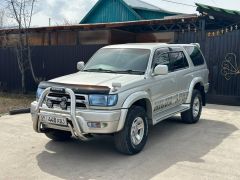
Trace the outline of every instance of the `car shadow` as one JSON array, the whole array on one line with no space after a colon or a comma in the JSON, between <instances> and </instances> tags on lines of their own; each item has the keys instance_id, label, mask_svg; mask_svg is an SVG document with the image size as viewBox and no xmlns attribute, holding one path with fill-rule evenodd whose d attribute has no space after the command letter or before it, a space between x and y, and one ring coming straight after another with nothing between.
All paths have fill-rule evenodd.
<instances>
[{"instance_id":1,"label":"car shadow","mask_svg":"<svg viewBox=\"0 0 240 180\"><path fill-rule=\"evenodd\" d=\"M129 156L121 154L115 151L112 137L101 137L85 142L74 140L67 142L58 142L50 141L46 144L45 149L36 158L40 169L46 173L65 179L149 179L162 172L171 166L182 161L199 162L203 162L202 157L221 143L224 139L238 129L235 126L224 122L202 119L199 123L191 125L181 123L178 116L168 119L151 128L147 144L142 152L134 156Z\"/></svg>"}]
</instances>

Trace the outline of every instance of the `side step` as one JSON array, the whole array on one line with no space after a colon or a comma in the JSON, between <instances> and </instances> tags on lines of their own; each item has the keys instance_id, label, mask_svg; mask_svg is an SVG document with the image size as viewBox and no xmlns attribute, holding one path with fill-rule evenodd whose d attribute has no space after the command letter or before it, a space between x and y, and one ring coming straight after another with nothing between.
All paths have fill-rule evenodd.
<instances>
[{"instance_id":1,"label":"side step","mask_svg":"<svg viewBox=\"0 0 240 180\"><path fill-rule=\"evenodd\" d=\"M154 116L154 120L153 123L154 125L163 120L173 116L177 114L185 111L190 109L190 105L188 104L185 104L172 108L162 111L158 113Z\"/></svg>"}]
</instances>

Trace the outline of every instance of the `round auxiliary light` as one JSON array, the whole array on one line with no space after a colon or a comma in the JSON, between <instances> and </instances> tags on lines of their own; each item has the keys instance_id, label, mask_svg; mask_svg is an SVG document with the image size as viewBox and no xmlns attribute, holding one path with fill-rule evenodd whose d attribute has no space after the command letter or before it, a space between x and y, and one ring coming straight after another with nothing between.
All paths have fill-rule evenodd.
<instances>
[{"instance_id":1,"label":"round auxiliary light","mask_svg":"<svg viewBox=\"0 0 240 180\"><path fill-rule=\"evenodd\" d=\"M53 108L53 104L51 100L48 99L46 103L47 107L49 108Z\"/></svg>"},{"instance_id":2,"label":"round auxiliary light","mask_svg":"<svg viewBox=\"0 0 240 180\"><path fill-rule=\"evenodd\" d=\"M61 99L60 106L60 107L62 110L66 110L67 108L67 99L68 98L64 97Z\"/></svg>"}]
</instances>

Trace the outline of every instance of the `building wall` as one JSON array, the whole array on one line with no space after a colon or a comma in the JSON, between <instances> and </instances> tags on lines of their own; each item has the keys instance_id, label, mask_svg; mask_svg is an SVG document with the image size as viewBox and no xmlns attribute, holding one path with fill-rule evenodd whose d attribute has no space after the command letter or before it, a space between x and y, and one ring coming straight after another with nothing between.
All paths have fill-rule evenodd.
<instances>
[{"instance_id":1,"label":"building wall","mask_svg":"<svg viewBox=\"0 0 240 180\"><path fill-rule=\"evenodd\" d=\"M78 31L56 31L48 32L30 33L29 36L29 42L30 46L56 46L77 45L85 45L108 44L114 44L125 43L136 42L136 37L135 33L128 32L120 30L116 30L112 29L114 30L100 30ZM0 36L0 48L3 47L13 47L17 45L18 39L18 34L10 34L6 35L7 34Z\"/></svg>"},{"instance_id":2,"label":"building wall","mask_svg":"<svg viewBox=\"0 0 240 180\"><path fill-rule=\"evenodd\" d=\"M174 42L176 33L172 32L157 32L135 33L129 32L121 30L116 30L102 30L80 31L61 31L45 32L33 33L29 34L29 42L30 46L55 46L78 45L86 45L107 44L119 44L123 43L146 42L161 42L170 43ZM17 45L18 39L18 34L10 34L8 35L4 35L0 36L0 47L13 47Z\"/></svg>"},{"instance_id":3,"label":"building wall","mask_svg":"<svg viewBox=\"0 0 240 180\"><path fill-rule=\"evenodd\" d=\"M176 33L172 32L156 32L154 33L150 32L148 33L137 33L136 36L136 42L143 43L143 42L145 43L152 42L169 43L173 43L175 40Z\"/></svg>"}]
</instances>

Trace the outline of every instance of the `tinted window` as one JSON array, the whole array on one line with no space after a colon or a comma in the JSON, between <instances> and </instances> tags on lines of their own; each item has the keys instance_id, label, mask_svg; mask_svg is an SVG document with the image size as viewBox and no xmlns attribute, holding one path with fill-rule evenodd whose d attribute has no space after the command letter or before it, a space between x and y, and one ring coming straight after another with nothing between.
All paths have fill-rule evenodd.
<instances>
[{"instance_id":1,"label":"tinted window","mask_svg":"<svg viewBox=\"0 0 240 180\"><path fill-rule=\"evenodd\" d=\"M169 55L173 70L175 71L176 70L182 69L188 67L188 63L186 58L183 52L170 52Z\"/></svg>"},{"instance_id":2,"label":"tinted window","mask_svg":"<svg viewBox=\"0 0 240 180\"><path fill-rule=\"evenodd\" d=\"M195 66L201 65L204 64L204 59L200 51L197 47L193 46L188 46L184 47L187 52L191 58L194 65Z\"/></svg>"},{"instance_id":3,"label":"tinted window","mask_svg":"<svg viewBox=\"0 0 240 180\"><path fill-rule=\"evenodd\" d=\"M170 62L169 56L168 53L168 48L162 48L157 50L156 50L155 54L154 54L152 66L154 68L158 65L167 65L169 69L169 71L171 71Z\"/></svg>"}]
</instances>

